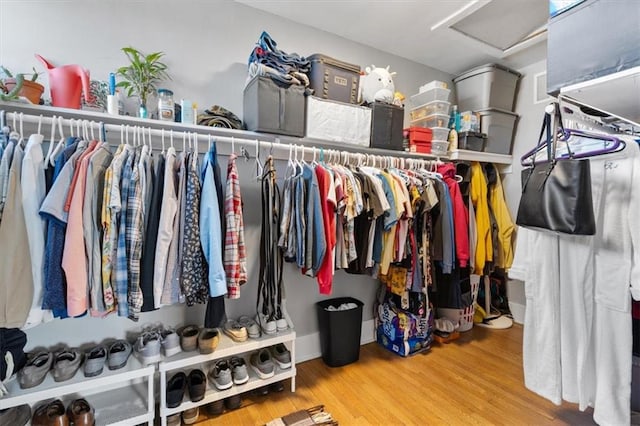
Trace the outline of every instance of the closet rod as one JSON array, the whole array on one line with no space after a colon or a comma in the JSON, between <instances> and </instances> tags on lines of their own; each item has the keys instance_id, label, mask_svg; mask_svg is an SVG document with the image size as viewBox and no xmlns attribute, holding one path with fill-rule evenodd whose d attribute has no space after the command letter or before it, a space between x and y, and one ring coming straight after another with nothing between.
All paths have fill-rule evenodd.
<instances>
[{"instance_id":1,"label":"closet rod","mask_svg":"<svg viewBox=\"0 0 640 426\"><path fill-rule=\"evenodd\" d=\"M363 161L369 158L376 164L403 164L406 160L421 161L447 161L446 157L429 156L406 152L395 152L391 155L376 152L369 148L356 146L332 144L326 147L320 147L298 144L296 138L281 137L274 135L253 138L216 135L218 129L202 127L198 132L186 130L173 130L169 124L169 128L162 127L163 121L151 121L148 126L140 125L103 123L94 120L61 118L65 135L70 136L68 130L72 124L75 130L78 122L86 122L98 129L103 127L107 135L107 142L120 142L121 132L128 127L130 132L137 128L142 128L146 137L150 134L157 138L165 137L165 146L170 146L170 137L173 132L174 146L177 150L182 144L183 137L197 138L199 144L198 151L203 153L210 141L221 142L230 147L235 144L245 148L252 156L258 150L260 156L272 155L274 159L288 160L293 149L299 155L308 158L320 158L326 151L326 155L347 155L347 159L353 161L359 159ZM19 131L21 116L23 123L40 126L45 137L54 119L51 111L46 111L49 115L5 111L5 121L8 125L12 125L14 120ZM281 139L291 139L294 143L282 143ZM156 141L152 147L156 150L159 146ZM57 115L55 120L61 120ZM229 129L223 129L227 134ZM203 132L204 128L209 131Z\"/></svg>"}]
</instances>

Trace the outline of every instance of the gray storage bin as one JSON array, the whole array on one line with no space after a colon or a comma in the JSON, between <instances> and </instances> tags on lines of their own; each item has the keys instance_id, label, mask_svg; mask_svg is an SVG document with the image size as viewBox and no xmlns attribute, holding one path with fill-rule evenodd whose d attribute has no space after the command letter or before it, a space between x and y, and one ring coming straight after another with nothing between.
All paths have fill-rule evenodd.
<instances>
[{"instance_id":1,"label":"gray storage bin","mask_svg":"<svg viewBox=\"0 0 640 426\"><path fill-rule=\"evenodd\" d=\"M483 151L485 147L487 136L486 134L477 132L469 131L464 132L460 132L458 135L458 148L460 149L476 151Z\"/></svg>"},{"instance_id":2,"label":"gray storage bin","mask_svg":"<svg viewBox=\"0 0 640 426\"><path fill-rule=\"evenodd\" d=\"M354 104L358 103L358 93L360 74L360 66L340 61L322 54L313 54L307 58L311 63L311 68L309 74L310 84L310 88L315 91L314 95L319 98Z\"/></svg>"},{"instance_id":3,"label":"gray storage bin","mask_svg":"<svg viewBox=\"0 0 640 426\"><path fill-rule=\"evenodd\" d=\"M497 64L488 64L473 69L466 72L457 77L453 80L456 86L457 97L458 101L458 111L475 111L488 108L497 108L509 111L513 111L515 104L517 83L521 75L519 72Z\"/></svg>"},{"instance_id":4,"label":"gray storage bin","mask_svg":"<svg viewBox=\"0 0 640 426\"><path fill-rule=\"evenodd\" d=\"M480 114L480 126L481 132L487 135L484 151L499 154L511 154L514 131L518 115L509 111L502 110L495 108L489 108L476 111Z\"/></svg>"},{"instance_id":5,"label":"gray storage bin","mask_svg":"<svg viewBox=\"0 0 640 426\"><path fill-rule=\"evenodd\" d=\"M380 102L375 102L372 106L371 137L371 147L392 150L403 151L403 130L404 108L393 105Z\"/></svg>"},{"instance_id":6,"label":"gray storage bin","mask_svg":"<svg viewBox=\"0 0 640 426\"><path fill-rule=\"evenodd\" d=\"M305 111L304 87L297 85L292 85L288 87L281 87L268 77L258 76L249 82L244 90L243 105L243 119L248 130L254 131L304 137Z\"/></svg>"}]
</instances>

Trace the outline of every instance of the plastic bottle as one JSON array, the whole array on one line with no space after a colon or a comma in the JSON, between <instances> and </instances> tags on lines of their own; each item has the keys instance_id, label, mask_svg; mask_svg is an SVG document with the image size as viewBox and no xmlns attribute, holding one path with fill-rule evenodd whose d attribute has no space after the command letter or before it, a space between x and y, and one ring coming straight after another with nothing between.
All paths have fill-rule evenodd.
<instances>
[{"instance_id":1,"label":"plastic bottle","mask_svg":"<svg viewBox=\"0 0 640 426\"><path fill-rule=\"evenodd\" d=\"M448 150L450 151L454 151L458 149L458 133L455 128L452 128L449 133L448 142L449 140L449 146Z\"/></svg>"},{"instance_id":2,"label":"plastic bottle","mask_svg":"<svg viewBox=\"0 0 640 426\"><path fill-rule=\"evenodd\" d=\"M461 116L457 105L453 105L452 110L450 116L448 127L451 129L455 129L457 133L458 132L460 131L461 121Z\"/></svg>"}]
</instances>

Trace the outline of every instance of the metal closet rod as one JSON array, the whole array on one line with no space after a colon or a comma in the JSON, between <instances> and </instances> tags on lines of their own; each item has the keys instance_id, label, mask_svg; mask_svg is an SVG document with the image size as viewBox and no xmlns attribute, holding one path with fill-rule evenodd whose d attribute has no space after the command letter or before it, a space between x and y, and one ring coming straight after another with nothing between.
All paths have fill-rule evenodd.
<instances>
[{"instance_id":1,"label":"metal closet rod","mask_svg":"<svg viewBox=\"0 0 640 426\"><path fill-rule=\"evenodd\" d=\"M430 166L435 162L441 162L440 158L425 159L353 152L333 148L327 148L294 144L288 144L280 142L278 137L274 135L276 141L227 136L220 136L210 133L193 132L185 130L161 129L144 126L121 124L112 124L83 119L70 119L59 116L49 116L7 111L5 115L5 121L9 124L16 123L16 131L21 129L21 123L36 124L39 128L38 132L46 136L48 130L56 119L56 126L60 121L67 137L71 135L69 129L73 126L75 136L79 135L76 129L85 130L84 126L89 126L85 129L90 134L95 133L92 129L98 128L98 135L104 130L106 139L106 134L110 133L121 142L123 131L135 132L142 128L145 138L150 135L159 138L165 137L165 147L171 146L170 140L173 134L173 146L177 149L186 141L196 140L200 143L221 142L232 145L232 152L235 144L242 146L249 145L255 150L256 157L260 157L266 149L273 158L285 160L295 158L303 159L306 153L314 159L321 159L326 153L326 158L341 162L345 161L351 163L403 167L407 164L422 166ZM161 147L156 143L151 148L157 150ZM275 151L279 151L282 155L274 155Z\"/></svg>"}]
</instances>

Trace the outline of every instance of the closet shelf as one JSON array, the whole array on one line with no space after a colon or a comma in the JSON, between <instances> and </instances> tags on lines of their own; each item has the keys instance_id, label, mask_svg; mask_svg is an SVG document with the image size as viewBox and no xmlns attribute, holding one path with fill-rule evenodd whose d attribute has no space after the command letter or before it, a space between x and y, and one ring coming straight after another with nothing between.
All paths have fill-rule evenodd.
<instances>
[{"instance_id":1,"label":"closet shelf","mask_svg":"<svg viewBox=\"0 0 640 426\"><path fill-rule=\"evenodd\" d=\"M126 366L118 370L109 370L106 365L101 375L90 378L85 378L81 367L72 379L62 382L55 382L49 372L43 383L35 387L27 389L20 388L18 381L14 380L6 385L9 392L7 396L0 398L0 410L24 404L34 404L50 398L57 398L68 394L77 393L81 395L88 393L92 390L123 384L123 388L118 390L118 393L123 392L129 381L144 378L152 378L155 371L155 365L143 366L135 356L130 356Z\"/></svg>"},{"instance_id":2,"label":"closet shelf","mask_svg":"<svg viewBox=\"0 0 640 426\"><path fill-rule=\"evenodd\" d=\"M296 375L296 370L295 365L285 370L276 367L276 373L273 377L266 379L260 379L253 371L249 365L249 360L245 357L249 376L249 380L246 384L238 385L233 384L231 388L221 391L217 389L208 380L207 389L203 400L193 403L188 396L188 392L185 392L185 396L181 405L175 408L171 408L161 407L161 416L163 417L172 415L193 408L235 395L243 393L274 383L287 379L292 378ZM209 370L203 370L207 375Z\"/></svg>"},{"instance_id":3,"label":"closet shelf","mask_svg":"<svg viewBox=\"0 0 640 426\"><path fill-rule=\"evenodd\" d=\"M260 141L263 152L271 149L270 143L274 144L273 148L278 148L282 154L276 158L284 159L288 158L289 145L275 145L278 144L298 144L309 148L313 147L380 156L386 156L402 158L456 160L494 161L501 164L509 164L512 156L502 156L494 154L472 151L465 151L469 154L461 154L466 158L458 158L459 154L453 153L449 156L417 153L358 146L340 142L326 140L294 137L290 136L220 128L147 119L129 116L116 116L94 111L80 110L36 105L18 102L6 102L0 101L0 109L10 113L16 112L37 117L41 115L45 117L61 116L66 119L87 120L112 125L138 126L152 129L179 132L195 132L204 137L208 135L221 138L237 138L236 142L240 143ZM176 135L174 143L178 145L182 142L182 135ZM49 127L44 125L43 131L46 136ZM168 144L169 135L167 132L166 136Z\"/></svg>"},{"instance_id":4,"label":"closet shelf","mask_svg":"<svg viewBox=\"0 0 640 426\"><path fill-rule=\"evenodd\" d=\"M244 342L235 342L227 336L221 333L219 344L213 353L209 354L200 354L197 352L181 352L164 361L159 363L158 368L159 372L165 372L208 362L219 359L225 358L242 353L253 351L263 348L290 341L295 340L296 334L294 330L289 330L272 335L264 335L256 339L249 339Z\"/></svg>"},{"instance_id":5,"label":"closet shelf","mask_svg":"<svg viewBox=\"0 0 640 426\"><path fill-rule=\"evenodd\" d=\"M469 161L488 162L496 164L512 164L512 155L498 154L487 152L483 152L467 150L456 150L449 153L449 159L453 161Z\"/></svg>"},{"instance_id":6,"label":"closet shelf","mask_svg":"<svg viewBox=\"0 0 640 426\"><path fill-rule=\"evenodd\" d=\"M95 426L133 426L145 423L152 423L155 416L154 410L149 410L147 387L145 384L136 383L132 385L117 389L87 396L85 398L95 410ZM71 401L67 401L67 405Z\"/></svg>"}]
</instances>

